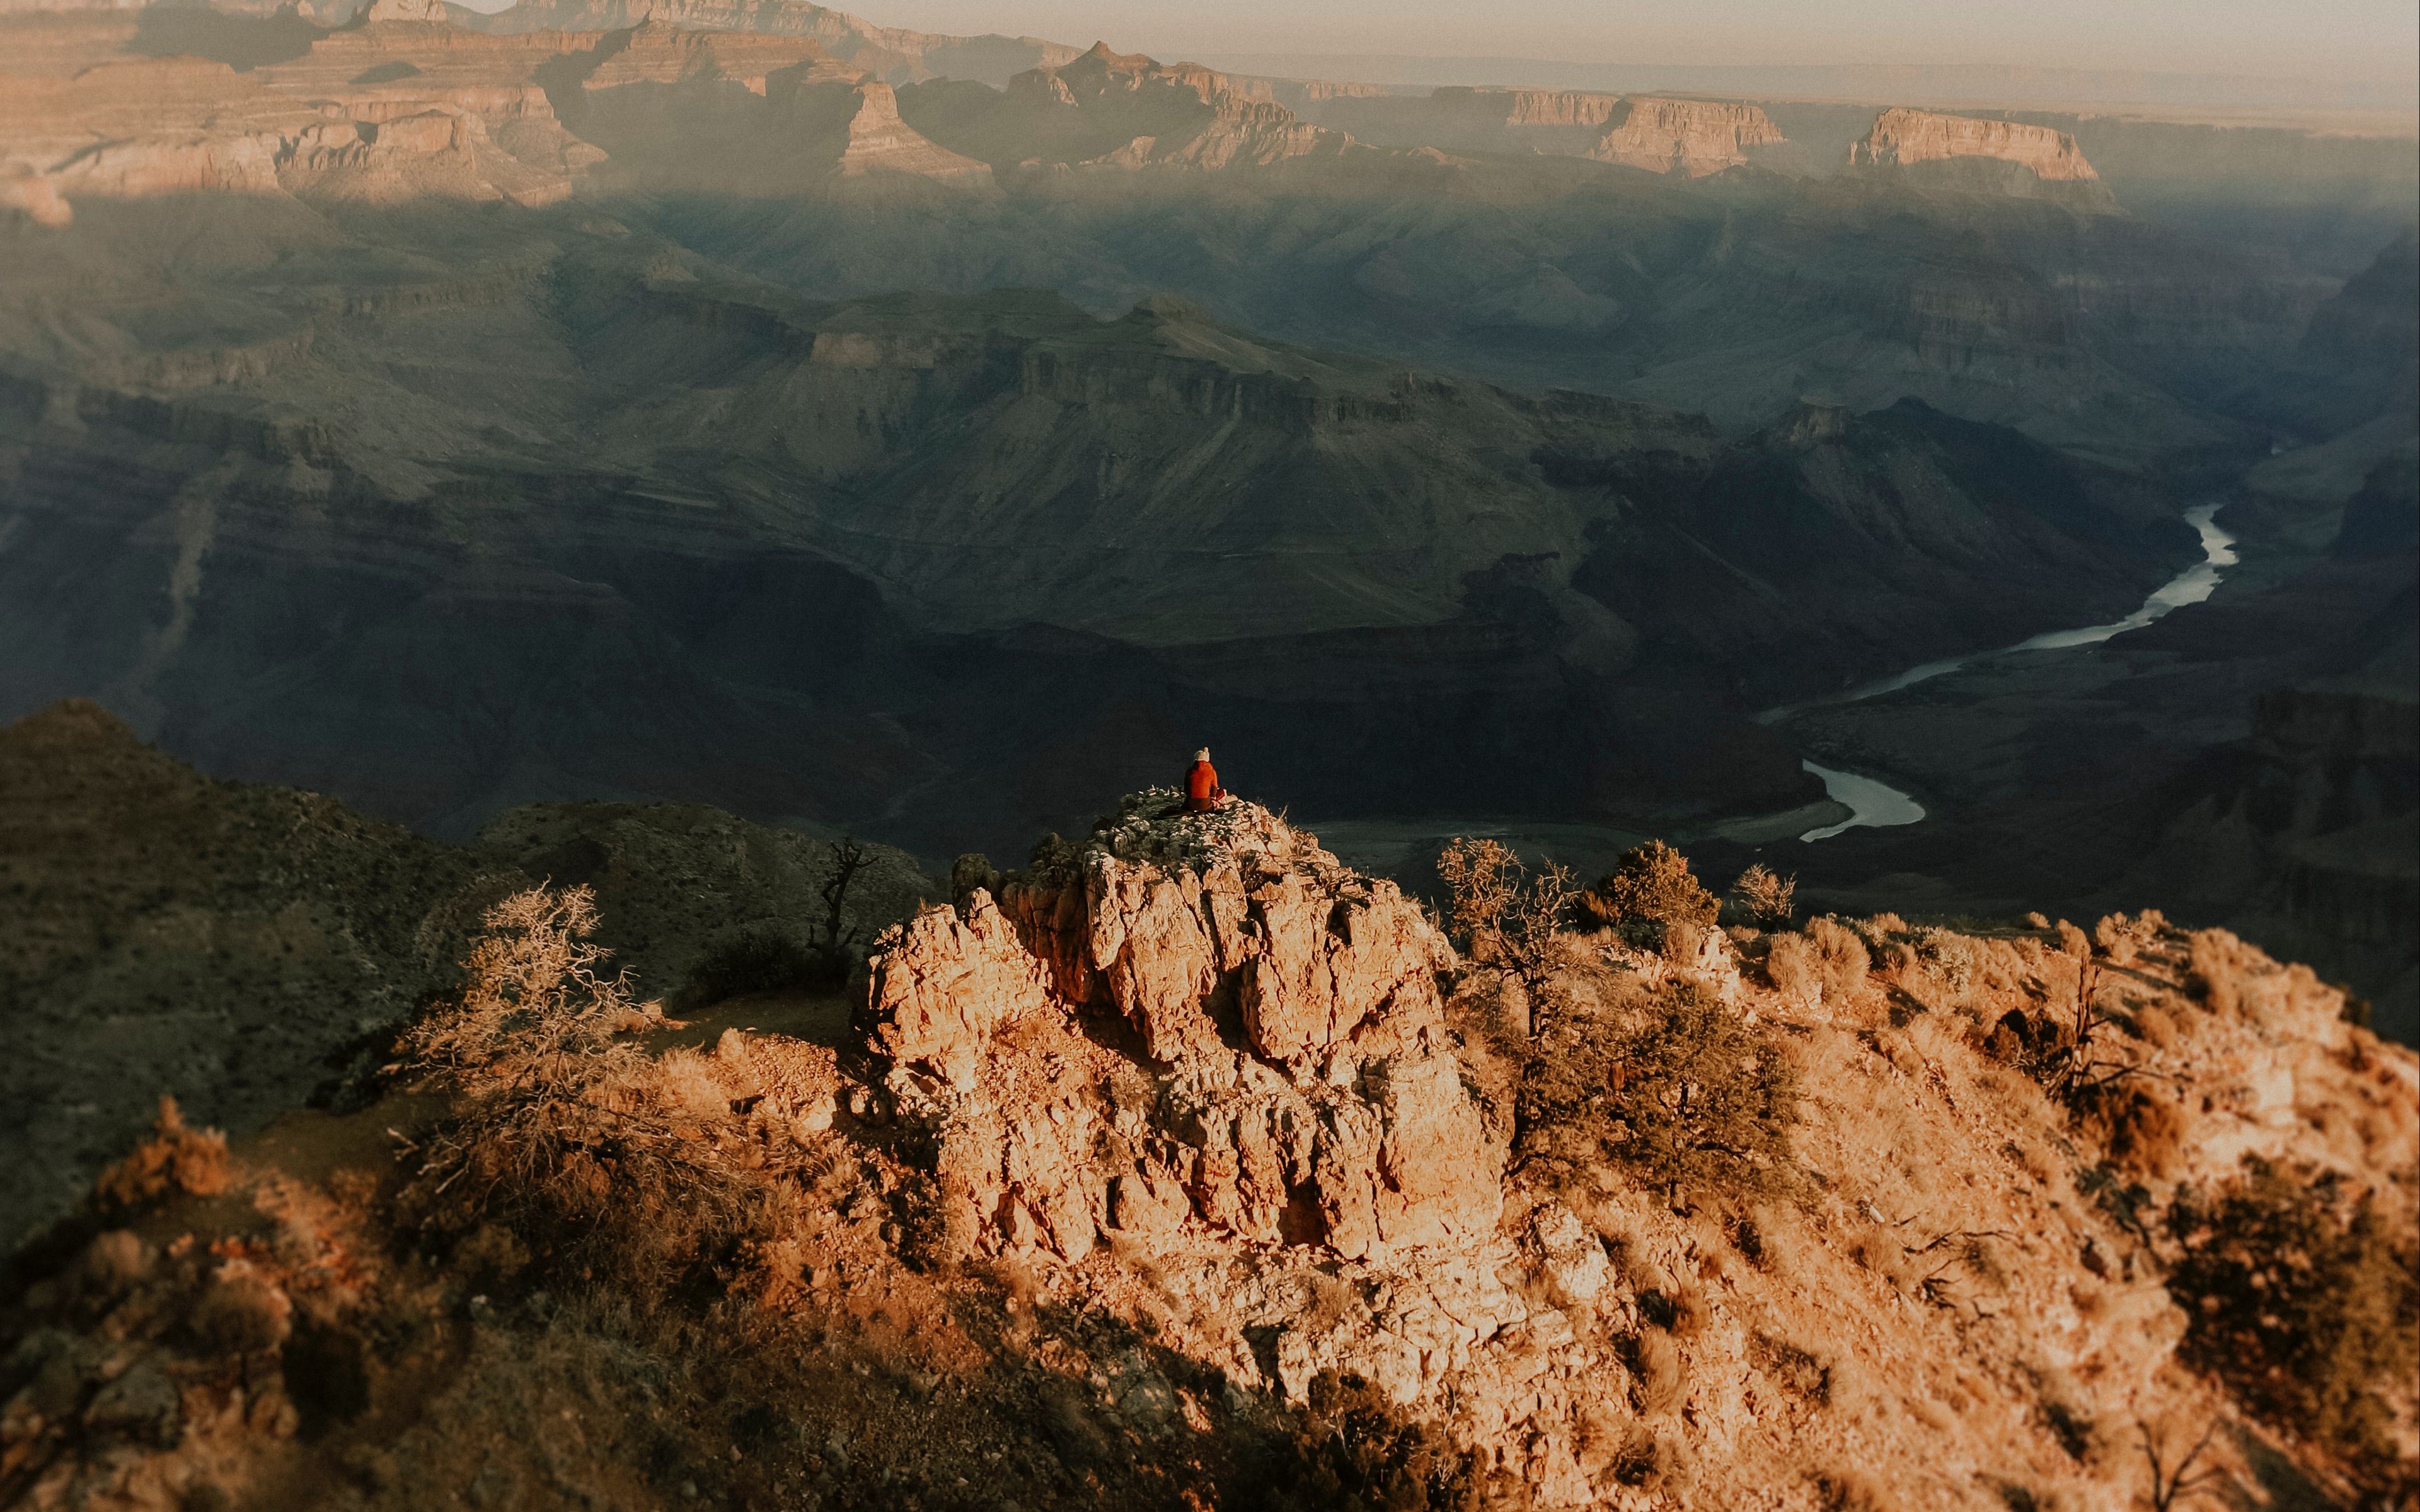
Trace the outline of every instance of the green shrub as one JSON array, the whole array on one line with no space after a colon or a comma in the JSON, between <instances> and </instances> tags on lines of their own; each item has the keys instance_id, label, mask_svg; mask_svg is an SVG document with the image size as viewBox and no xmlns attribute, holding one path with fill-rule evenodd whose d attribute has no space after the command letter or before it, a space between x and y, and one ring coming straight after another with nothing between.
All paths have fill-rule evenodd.
<instances>
[{"instance_id":1,"label":"green shrub","mask_svg":"<svg viewBox=\"0 0 2420 1512\"><path fill-rule=\"evenodd\" d=\"M2392 1414L2380 1388L2410 1381L2420 1365L2420 1244L2410 1232L2394 1232L2376 1211L2367 1193L2350 1198L2335 1172L2306 1179L2249 1157L2245 1174L2208 1202L2181 1193L2168 1214L2170 1231L2185 1249L2167 1284L2190 1319L2182 1353L2187 1362L2223 1380L2255 1412L2337 1453L2366 1488L2382 1493L2410 1480L2413 1471L2397 1458Z\"/></svg>"},{"instance_id":2,"label":"green shrub","mask_svg":"<svg viewBox=\"0 0 2420 1512\"><path fill-rule=\"evenodd\" d=\"M1519 1137L1525 1155L1542 1155L1584 1166L1609 1159L1665 1189L1772 1190L1788 1183L1790 1134L1798 1116L1795 1069L1779 1049L1708 992L1689 984L1650 1003L1646 1022L1627 1036L1576 1036L1554 1056L1537 1057L1528 1068L1518 1103Z\"/></svg>"},{"instance_id":3,"label":"green shrub","mask_svg":"<svg viewBox=\"0 0 2420 1512\"><path fill-rule=\"evenodd\" d=\"M682 1010L692 1011L752 992L806 990L838 984L829 956L768 927L743 930L708 951L691 970L678 1000Z\"/></svg>"},{"instance_id":4,"label":"green shrub","mask_svg":"<svg viewBox=\"0 0 2420 1512\"><path fill-rule=\"evenodd\" d=\"M1614 872L1606 875L1584 898L1584 907L1599 921L1613 925L1685 923L1702 929L1714 924L1721 903L1694 877L1685 856L1660 841L1651 841L1624 855Z\"/></svg>"}]
</instances>

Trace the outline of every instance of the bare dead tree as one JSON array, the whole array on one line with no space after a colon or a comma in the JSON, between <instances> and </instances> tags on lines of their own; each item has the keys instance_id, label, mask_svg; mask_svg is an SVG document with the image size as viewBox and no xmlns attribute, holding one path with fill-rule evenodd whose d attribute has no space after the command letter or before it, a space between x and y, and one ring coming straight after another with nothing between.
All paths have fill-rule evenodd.
<instances>
[{"instance_id":1,"label":"bare dead tree","mask_svg":"<svg viewBox=\"0 0 2420 1512\"><path fill-rule=\"evenodd\" d=\"M1545 1010L1560 1000L1556 975L1572 958L1571 942L1562 930L1580 895L1568 868L1549 861L1533 875L1511 848L1495 840L1456 838L1442 851L1437 863L1440 877L1450 890L1448 926L1475 958L1499 966L1519 980L1531 1000L1531 1033L1542 1027Z\"/></svg>"},{"instance_id":2,"label":"bare dead tree","mask_svg":"<svg viewBox=\"0 0 2420 1512\"><path fill-rule=\"evenodd\" d=\"M2212 1416L2190 1449L2171 1466L2167 1464L2164 1436L2156 1433L2149 1425L2138 1420L2136 1425L2152 1478L2151 1502L2154 1512L2169 1512L2187 1497L2211 1493L2213 1488L2228 1479L2225 1470L2212 1464L2195 1469L2217 1432L2221 1420Z\"/></svg>"},{"instance_id":3,"label":"bare dead tree","mask_svg":"<svg viewBox=\"0 0 2420 1512\"><path fill-rule=\"evenodd\" d=\"M856 877L871 863L872 854L852 837L845 836L831 846L832 871L818 887L819 895L827 910L817 949L831 974L844 975L847 971L849 948L857 941L859 932L846 925L845 914L848 891Z\"/></svg>"}]
</instances>

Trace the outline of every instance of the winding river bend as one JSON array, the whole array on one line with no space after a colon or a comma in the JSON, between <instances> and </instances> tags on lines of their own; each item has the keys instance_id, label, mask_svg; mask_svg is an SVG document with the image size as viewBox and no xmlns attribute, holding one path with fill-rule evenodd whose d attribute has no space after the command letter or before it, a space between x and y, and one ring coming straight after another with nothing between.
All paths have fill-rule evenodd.
<instances>
[{"instance_id":1,"label":"winding river bend","mask_svg":"<svg viewBox=\"0 0 2420 1512\"><path fill-rule=\"evenodd\" d=\"M2137 609L2118 622L2042 633L2012 645L1923 664L1830 696L1764 711L1756 720L1769 726L1803 710L1854 702L1896 692L1993 656L2023 653L2067 650L2104 642L2120 634L2149 625L2178 608L2206 601L2223 579L2224 569L2238 563L2233 536L2213 523L2222 504L2212 503L2193 508L2184 517L2198 532L2205 556L2153 592ZM1927 812L1913 796L1870 776L1831 768L1803 759L1802 767L1823 781L1828 796L1853 810L1848 820L1808 831L1799 838L1811 843L1859 826L1885 827L1920 822Z\"/></svg>"}]
</instances>

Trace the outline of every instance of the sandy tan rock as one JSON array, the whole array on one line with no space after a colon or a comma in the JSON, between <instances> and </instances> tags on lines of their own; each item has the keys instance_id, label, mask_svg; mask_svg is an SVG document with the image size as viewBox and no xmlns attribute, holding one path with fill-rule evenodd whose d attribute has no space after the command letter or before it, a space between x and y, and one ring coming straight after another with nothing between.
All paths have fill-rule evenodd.
<instances>
[{"instance_id":1,"label":"sandy tan rock","mask_svg":"<svg viewBox=\"0 0 2420 1512\"><path fill-rule=\"evenodd\" d=\"M1293 97L1326 122L1398 147L1420 144L1455 149L1578 157L1665 173L1701 177L1753 161L1759 151L1784 144L1784 134L1761 107L1748 104L1576 91L1449 85L1421 96L1343 93Z\"/></svg>"},{"instance_id":2,"label":"sandy tan rock","mask_svg":"<svg viewBox=\"0 0 2420 1512\"><path fill-rule=\"evenodd\" d=\"M1852 165L1902 166L1963 158L1990 158L2020 164L2045 180L2094 180L2099 177L2071 136L2049 128L2025 123L1954 116L1897 106L1883 113L1865 138L1851 147Z\"/></svg>"},{"instance_id":3,"label":"sandy tan rock","mask_svg":"<svg viewBox=\"0 0 2420 1512\"><path fill-rule=\"evenodd\" d=\"M838 157L839 172L845 177L876 173L900 173L935 180L988 183L992 176L988 165L940 147L908 126L899 116L895 92L890 84L869 79L856 87L858 104L846 126L846 141Z\"/></svg>"},{"instance_id":4,"label":"sandy tan rock","mask_svg":"<svg viewBox=\"0 0 2420 1512\"><path fill-rule=\"evenodd\" d=\"M1002 92L959 83L920 85L902 99L909 125L957 152L984 160L999 169L1032 172L1126 171L1150 168L1203 171L1270 166L1300 157L1341 154L1354 148L1346 134L1310 124L1276 100L1266 82L1237 80L1197 64L1164 64L1141 54L1120 54L1101 44L1077 57L1016 74Z\"/></svg>"},{"instance_id":5,"label":"sandy tan rock","mask_svg":"<svg viewBox=\"0 0 2420 1512\"><path fill-rule=\"evenodd\" d=\"M950 1194L983 1243L1078 1256L1091 1245L1082 1214L1147 1241L1166 1241L1192 1212L1214 1229L1273 1244L1321 1244L1352 1257L1461 1240L1491 1229L1501 1207L1502 1142L1466 1093L1444 1034L1434 974L1454 956L1421 911L1389 885L1360 877L1266 810L1240 801L1213 815L1188 815L1165 789L1131 799L1079 849L1045 846L1032 872L1002 880L1005 910L974 887L958 908L931 910L878 941L866 998L875 1048L902 1067L939 1073L929 1088L894 1074L908 1105L940 1130ZM1111 1120L1085 1098L1050 1094L1047 1119L1006 1118L1079 1064L1155 1089ZM1078 1013L1114 1012L1135 1029L1142 1059L1122 1062L1081 1032Z\"/></svg>"},{"instance_id":6,"label":"sandy tan rock","mask_svg":"<svg viewBox=\"0 0 2420 1512\"><path fill-rule=\"evenodd\" d=\"M1697 177L1748 162L1755 149L1780 146L1786 138L1761 108L1752 105L1695 100L1637 98L1623 100L1621 112L1610 120L1608 129L1585 156L1661 173L1680 172Z\"/></svg>"},{"instance_id":7,"label":"sandy tan rock","mask_svg":"<svg viewBox=\"0 0 2420 1512\"><path fill-rule=\"evenodd\" d=\"M2083 209L2115 209L2117 202L2070 134L2028 123L1962 116L1900 107L1885 111L1864 139L1851 145L1847 168L1853 173L1962 192L2048 198Z\"/></svg>"},{"instance_id":8,"label":"sandy tan rock","mask_svg":"<svg viewBox=\"0 0 2420 1512\"><path fill-rule=\"evenodd\" d=\"M885 1054L900 1062L926 1064L962 1090L974 1087L992 1036L1003 1026L1029 1015L1053 1011L1044 975L987 893L977 892L963 918L955 909L939 908L926 911L890 934L872 969L868 1003L876 1022L876 1037Z\"/></svg>"}]
</instances>

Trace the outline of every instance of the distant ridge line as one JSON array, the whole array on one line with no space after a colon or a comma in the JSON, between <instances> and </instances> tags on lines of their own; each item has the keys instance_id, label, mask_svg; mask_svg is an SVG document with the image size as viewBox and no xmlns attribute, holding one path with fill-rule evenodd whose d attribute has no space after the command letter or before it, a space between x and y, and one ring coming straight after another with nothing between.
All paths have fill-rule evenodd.
<instances>
[{"instance_id":1,"label":"distant ridge line","mask_svg":"<svg viewBox=\"0 0 2420 1512\"><path fill-rule=\"evenodd\" d=\"M1929 102L2013 106L2031 103L2183 106L2420 113L2420 85L2409 81L2279 79L2255 76L1990 65L1739 65L1607 64L1499 56L1443 57L1378 54L1211 54L1200 57L1206 65L1237 74L1335 80L1409 87L1492 85L1575 90L1641 91L1696 90L1724 94L1898 100L1920 98Z\"/></svg>"}]
</instances>

